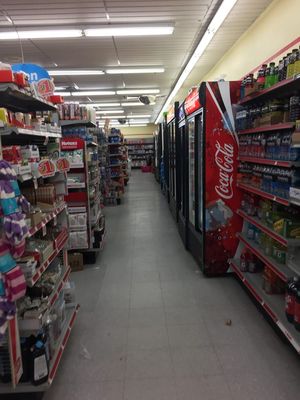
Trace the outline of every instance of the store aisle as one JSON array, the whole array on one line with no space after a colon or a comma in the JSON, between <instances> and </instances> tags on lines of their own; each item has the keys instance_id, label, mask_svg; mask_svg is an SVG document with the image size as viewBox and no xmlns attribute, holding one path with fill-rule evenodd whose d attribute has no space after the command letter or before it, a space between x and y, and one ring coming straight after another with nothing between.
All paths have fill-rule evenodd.
<instances>
[{"instance_id":1,"label":"store aisle","mask_svg":"<svg viewBox=\"0 0 300 400\"><path fill-rule=\"evenodd\" d=\"M108 233L106 247L97 264L71 276L75 279L81 308L53 386L45 396L44 400L176 400L266 400L294 400L300 393L300 361L292 349L282 341L260 314L234 278L207 279L200 274L196 264L183 247L166 202L152 174L133 172L122 206L106 209ZM228 319L232 320L232 326L225 325Z\"/></svg>"}]
</instances>

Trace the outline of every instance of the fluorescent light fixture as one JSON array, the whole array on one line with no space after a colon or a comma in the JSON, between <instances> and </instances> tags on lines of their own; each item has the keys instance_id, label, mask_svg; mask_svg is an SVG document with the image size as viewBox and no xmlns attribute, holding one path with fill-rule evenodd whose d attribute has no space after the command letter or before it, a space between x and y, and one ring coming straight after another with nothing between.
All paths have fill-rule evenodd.
<instances>
[{"instance_id":1,"label":"fluorescent light fixture","mask_svg":"<svg viewBox=\"0 0 300 400\"><path fill-rule=\"evenodd\" d=\"M169 95L166 100L158 116L155 121L155 124L159 122L163 116L163 114L167 109L185 81L202 55L216 33L230 12L238 0L223 0L222 4L219 7L207 29L190 58L178 79L174 87Z\"/></svg>"},{"instance_id":2,"label":"fluorescent light fixture","mask_svg":"<svg viewBox=\"0 0 300 400\"><path fill-rule=\"evenodd\" d=\"M129 115L126 117L131 118L150 118L151 116L151 114L144 115L140 115L136 114L138 115Z\"/></svg>"},{"instance_id":3,"label":"fluorescent light fixture","mask_svg":"<svg viewBox=\"0 0 300 400\"><path fill-rule=\"evenodd\" d=\"M121 103L121 106L124 107L129 107L142 106L146 106L143 103L139 102L128 102L126 103Z\"/></svg>"},{"instance_id":4,"label":"fluorescent light fixture","mask_svg":"<svg viewBox=\"0 0 300 400\"><path fill-rule=\"evenodd\" d=\"M61 91L57 92L54 92L54 95L63 96L71 96L71 92Z\"/></svg>"},{"instance_id":5,"label":"fluorescent light fixture","mask_svg":"<svg viewBox=\"0 0 300 400\"><path fill-rule=\"evenodd\" d=\"M105 73L101 70L95 70L91 69L87 70L73 69L69 69L67 70L48 70L49 75L54 76L62 76L67 75L71 76L98 75L102 75ZM0 34L1 36L1 32Z\"/></svg>"},{"instance_id":6,"label":"fluorescent light fixture","mask_svg":"<svg viewBox=\"0 0 300 400\"><path fill-rule=\"evenodd\" d=\"M130 123L134 123L132 124L137 123L148 123L150 122L149 119L144 119L146 120L140 119L142 120L133 119L129 119L128 122Z\"/></svg>"},{"instance_id":7,"label":"fluorescent light fixture","mask_svg":"<svg viewBox=\"0 0 300 400\"><path fill-rule=\"evenodd\" d=\"M77 97L84 96L111 96L115 95L115 91L75 91L70 94Z\"/></svg>"},{"instance_id":8,"label":"fluorescent light fixture","mask_svg":"<svg viewBox=\"0 0 300 400\"><path fill-rule=\"evenodd\" d=\"M83 105L87 105L89 106L102 108L109 107L119 107L122 105L119 103L95 103L91 102L93 103L81 104Z\"/></svg>"},{"instance_id":9,"label":"fluorescent light fixture","mask_svg":"<svg viewBox=\"0 0 300 400\"><path fill-rule=\"evenodd\" d=\"M48 30L21 30L17 32L15 31L4 32L0 32L0 40L9 40L28 39L41 39L64 38L71 38L82 37L82 29L50 29Z\"/></svg>"},{"instance_id":10,"label":"fluorescent light fixture","mask_svg":"<svg viewBox=\"0 0 300 400\"><path fill-rule=\"evenodd\" d=\"M121 36L148 36L167 35L171 35L174 30L174 26L105 26L107 27L92 29L85 29L84 32L85 36L90 37L109 37L116 36L114 37Z\"/></svg>"},{"instance_id":11,"label":"fluorescent light fixture","mask_svg":"<svg viewBox=\"0 0 300 400\"><path fill-rule=\"evenodd\" d=\"M109 74L129 74L158 73L162 73L166 70L164 68L160 67L131 67L129 68L114 68L106 69L106 73Z\"/></svg>"},{"instance_id":12,"label":"fluorescent light fixture","mask_svg":"<svg viewBox=\"0 0 300 400\"><path fill-rule=\"evenodd\" d=\"M116 119L125 119L124 115L119 115L107 116L109 115L105 116L103 114L103 117L102 115L100 119L99 115L96 119L98 120L105 121L107 119L113 118Z\"/></svg>"},{"instance_id":13,"label":"fluorescent light fixture","mask_svg":"<svg viewBox=\"0 0 300 400\"><path fill-rule=\"evenodd\" d=\"M146 105L140 102L128 102L126 103L121 103L121 106L124 107L131 107L142 106L147 107ZM155 103L151 103L148 105L155 105Z\"/></svg>"},{"instance_id":14,"label":"fluorescent light fixture","mask_svg":"<svg viewBox=\"0 0 300 400\"><path fill-rule=\"evenodd\" d=\"M144 127L149 125L145 123L146 124L130 124L130 126L135 127Z\"/></svg>"},{"instance_id":15,"label":"fluorescent light fixture","mask_svg":"<svg viewBox=\"0 0 300 400\"><path fill-rule=\"evenodd\" d=\"M55 86L55 90L59 90L63 91L67 88L64 86Z\"/></svg>"},{"instance_id":16,"label":"fluorescent light fixture","mask_svg":"<svg viewBox=\"0 0 300 400\"><path fill-rule=\"evenodd\" d=\"M117 90L117 94L120 95L124 95L139 94L143 95L152 94L159 94L160 92L160 90L158 89L125 89L121 90Z\"/></svg>"},{"instance_id":17,"label":"fluorescent light fixture","mask_svg":"<svg viewBox=\"0 0 300 400\"><path fill-rule=\"evenodd\" d=\"M96 111L96 114L115 114L122 113L120 114L124 113L124 110L107 110L103 111Z\"/></svg>"}]
</instances>

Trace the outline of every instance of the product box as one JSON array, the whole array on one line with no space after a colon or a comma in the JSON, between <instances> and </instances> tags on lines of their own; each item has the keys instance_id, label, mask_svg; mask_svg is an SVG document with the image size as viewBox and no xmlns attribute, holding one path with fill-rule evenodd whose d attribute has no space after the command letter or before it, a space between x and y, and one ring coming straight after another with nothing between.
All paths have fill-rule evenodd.
<instances>
[{"instance_id":1,"label":"product box","mask_svg":"<svg viewBox=\"0 0 300 400\"><path fill-rule=\"evenodd\" d=\"M274 226L274 231L289 239L299 239L300 237L300 222L289 220L291 219L281 219L275 223Z\"/></svg>"},{"instance_id":2,"label":"product box","mask_svg":"<svg viewBox=\"0 0 300 400\"><path fill-rule=\"evenodd\" d=\"M79 271L83 270L83 257L82 253L69 253L68 257L70 266L72 271Z\"/></svg>"},{"instance_id":3,"label":"product box","mask_svg":"<svg viewBox=\"0 0 300 400\"><path fill-rule=\"evenodd\" d=\"M259 83L258 82L254 82L253 85L249 86L246 86L245 89L245 96L248 96L258 92L260 90L259 85Z\"/></svg>"},{"instance_id":4,"label":"product box","mask_svg":"<svg viewBox=\"0 0 300 400\"><path fill-rule=\"evenodd\" d=\"M259 121L259 126L267 125L271 125L281 123L284 121L284 115L283 111L272 111L263 116L258 119Z\"/></svg>"}]
</instances>

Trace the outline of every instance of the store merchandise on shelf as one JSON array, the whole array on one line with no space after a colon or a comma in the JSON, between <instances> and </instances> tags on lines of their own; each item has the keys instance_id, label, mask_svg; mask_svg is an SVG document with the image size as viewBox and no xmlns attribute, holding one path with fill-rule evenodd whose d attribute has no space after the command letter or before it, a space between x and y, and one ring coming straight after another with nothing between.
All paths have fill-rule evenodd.
<instances>
[{"instance_id":1,"label":"store merchandise on shelf","mask_svg":"<svg viewBox=\"0 0 300 400\"><path fill-rule=\"evenodd\" d=\"M90 121L85 121L80 120L73 121L74 125L64 125L64 121L61 121L63 138L61 144L64 156L69 160L71 168L67 176L68 188L69 193L65 198L68 205L70 230L68 247L70 251L86 251L94 253L100 250L102 241L104 237L104 228L105 224L104 217L101 206L99 154L98 136L102 133L99 128L91 127ZM96 257L94 254L94 261Z\"/></svg>"},{"instance_id":2,"label":"store merchandise on shelf","mask_svg":"<svg viewBox=\"0 0 300 400\"><path fill-rule=\"evenodd\" d=\"M241 99L251 95L271 88L275 85L285 81L293 79L300 74L300 48L295 48L280 60L276 66L275 62L270 62L269 65L263 64L258 71L256 78L253 73L248 74L242 81L241 88Z\"/></svg>"},{"instance_id":3,"label":"store merchandise on shelf","mask_svg":"<svg viewBox=\"0 0 300 400\"><path fill-rule=\"evenodd\" d=\"M6 290L0 296L2 305L9 300L5 324L1 324L0 353L0 393L21 392L40 390L46 390L53 379L79 307L75 303L74 284L68 284L70 272L66 247L68 237L66 205L63 199L67 192L66 172L70 169L69 161L60 152L61 128L52 122L52 112L57 109L46 99L34 95L29 88L18 87L18 79L7 88L0 83L0 91L2 91L0 117L1 159L1 176L6 175L6 181L2 191L8 194L1 201L3 215L2 234L7 237L1 264L2 281ZM65 296L65 284L73 289L72 298ZM0 69L0 81L2 76Z\"/></svg>"},{"instance_id":4,"label":"store merchandise on shelf","mask_svg":"<svg viewBox=\"0 0 300 400\"><path fill-rule=\"evenodd\" d=\"M236 115L236 123L239 143L238 187L244 192L241 206L237 213L244 219L243 232L238 235L243 250L232 262L232 268L254 296L282 331L298 352L300 352L300 300L300 288L299 284L300 270L299 260L300 254L300 156L300 88L299 51L295 49L292 53L279 62L278 68L272 62L269 67L263 65L259 72L256 81L251 74L241 84L241 106Z\"/></svg>"},{"instance_id":5,"label":"store merchandise on shelf","mask_svg":"<svg viewBox=\"0 0 300 400\"><path fill-rule=\"evenodd\" d=\"M119 129L112 128L108 134L109 162L109 175L110 179L108 196L107 195L105 200L107 204L120 204L121 198L125 191L125 180L127 181L127 176L124 172L123 165L124 158L126 161L126 146L124 142L124 138Z\"/></svg>"},{"instance_id":6,"label":"store merchandise on shelf","mask_svg":"<svg viewBox=\"0 0 300 400\"><path fill-rule=\"evenodd\" d=\"M107 136L103 130L99 128L97 137L98 139L98 153L99 159L100 177L100 181L101 203L101 207L104 207L106 196L107 198L109 193L110 179L110 168L109 170L110 162L110 156Z\"/></svg>"},{"instance_id":7,"label":"store merchandise on shelf","mask_svg":"<svg viewBox=\"0 0 300 400\"><path fill-rule=\"evenodd\" d=\"M152 160L154 156L154 143L152 139L145 139L141 140L127 140L128 152L129 159L130 157L132 161L132 168L140 168L147 165L149 160Z\"/></svg>"}]
</instances>

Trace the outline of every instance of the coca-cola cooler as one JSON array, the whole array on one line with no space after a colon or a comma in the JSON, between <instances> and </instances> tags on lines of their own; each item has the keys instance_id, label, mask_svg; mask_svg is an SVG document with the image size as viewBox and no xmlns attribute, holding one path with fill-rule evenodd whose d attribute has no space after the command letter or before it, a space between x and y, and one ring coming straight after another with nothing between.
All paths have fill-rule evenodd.
<instances>
[{"instance_id":1,"label":"coca-cola cooler","mask_svg":"<svg viewBox=\"0 0 300 400\"><path fill-rule=\"evenodd\" d=\"M238 140L235 128L235 105L239 99L240 82L221 82L204 82L199 87L192 89L185 101L184 106L186 117L187 147L188 195L186 222L187 246L200 265L204 273L208 275L217 275L226 273L229 268L229 259L235 256L239 243L235 233L242 231L242 219L235 213L241 202L241 191L236 187L238 160Z\"/></svg>"}]
</instances>

